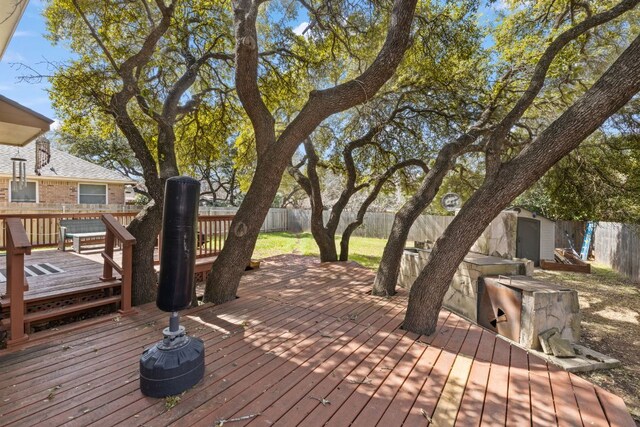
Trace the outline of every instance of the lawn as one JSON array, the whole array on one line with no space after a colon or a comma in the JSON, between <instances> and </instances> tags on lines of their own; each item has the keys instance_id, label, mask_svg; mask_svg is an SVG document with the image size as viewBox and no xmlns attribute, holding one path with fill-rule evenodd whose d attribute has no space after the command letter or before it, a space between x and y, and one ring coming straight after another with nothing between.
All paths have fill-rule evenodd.
<instances>
[{"instance_id":1,"label":"lawn","mask_svg":"<svg viewBox=\"0 0 640 427\"><path fill-rule=\"evenodd\" d=\"M260 233L252 258L259 259L282 254L295 254L313 256L319 256L319 250L311 234L309 233L301 233L278 232L274 233ZM369 268L377 270L386 241L385 239L369 238L359 237L353 236L350 240L350 255L349 259ZM339 251L339 237L336 242Z\"/></svg>"}]
</instances>

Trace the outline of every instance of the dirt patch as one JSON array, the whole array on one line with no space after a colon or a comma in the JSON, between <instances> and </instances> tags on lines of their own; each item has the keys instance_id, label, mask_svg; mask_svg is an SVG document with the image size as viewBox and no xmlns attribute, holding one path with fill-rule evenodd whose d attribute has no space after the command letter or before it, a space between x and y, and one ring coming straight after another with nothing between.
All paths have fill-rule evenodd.
<instances>
[{"instance_id":1,"label":"dirt patch","mask_svg":"<svg viewBox=\"0 0 640 427\"><path fill-rule=\"evenodd\" d=\"M554 282L578 291L582 318L582 331L581 344L585 346L620 360L623 366L615 369L578 374L582 377L623 398L636 422L640 426L640 350L640 285L608 269L594 263L591 274L536 270L534 278Z\"/></svg>"}]
</instances>

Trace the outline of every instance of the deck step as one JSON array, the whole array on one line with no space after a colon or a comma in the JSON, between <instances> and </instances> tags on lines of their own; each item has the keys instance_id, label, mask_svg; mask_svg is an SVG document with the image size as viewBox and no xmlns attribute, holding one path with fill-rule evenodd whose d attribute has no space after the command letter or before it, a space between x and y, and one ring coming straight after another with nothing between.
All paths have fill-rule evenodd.
<instances>
[{"instance_id":1,"label":"deck step","mask_svg":"<svg viewBox=\"0 0 640 427\"><path fill-rule=\"evenodd\" d=\"M25 304L29 305L30 304L37 303L48 300L55 300L88 292L108 288L116 288L121 286L121 280L115 280L102 282L93 280L86 284L80 284L72 288L68 288L63 290L58 290L55 288L51 288L48 292L44 292L31 294L27 293L24 297ZM10 306L10 298L7 297L0 299L0 308L6 308Z\"/></svg>"},{"instance_id":2,"label":"deck step","mask_svg":"<svg viewBox=\"0 0 640 427\"><path fill-rule=\"evenodd\" d=\"M28 323L58 318L58 317L83 311L89 309L98 307L114 303L120 302L121 298L120 295L118 295L87 302L74 304L62 307L55 308L47 310L24 314L24 319L25 323ZM6 327L10 326L10 319L6 318L1 321L2 325Z\"/></svg>"}]
</instances>

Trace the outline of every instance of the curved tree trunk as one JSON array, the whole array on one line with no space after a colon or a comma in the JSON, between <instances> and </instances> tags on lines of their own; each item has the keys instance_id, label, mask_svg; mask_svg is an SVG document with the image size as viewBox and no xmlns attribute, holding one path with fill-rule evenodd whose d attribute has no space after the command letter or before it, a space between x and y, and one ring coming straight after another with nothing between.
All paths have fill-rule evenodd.
<instances>
[{"instance_id":1,"label":"curved tree trunk","mask_svg":"<svg viewBox=\"0 0 640 427\"><path fill-rule=\"evenodd\" d=\"M204 297L204 301L219 304L235 299L241 277L251 258L260 229L278 189L282 175L287 165L283 159L273 156L258 162L254 176L249 189L231 223L228 237L222 250L214 262L207 280Z\"/></svg>"},{"instance_id":2,"label":"curved tree trunk","mask_svg":"<svg viewBox=\"0 0 640 427\"><path fill-rule=\"evenodd\" d=\"M347 261L349 254L349 243L352 233L363 224L365 215L369 207L377 198L384 185L395 172L408 166L420 166L424 172L428 171L428 167L422 160L414 159L410 159L395 164L388 169L382 176L378 178L372 190L360 207L355 220L347 226L343 232L340 247L341 245L340 261Z\"/></svg>"},{"instance_id":3,"label":"curved tree trunk","mask_svg":"<svg viewBox=\"0 0 640 427\"><path fill-rule=\"evenodd\" d=\"M373 295L382 296L391 296L396 294L395 290L397 282L403 251L409 231L415 220L424 209L414 208L408 208L406 204L394 217L394 220L388 240L385 246L381 260L374 281L372 292Z\"/></svg>"},{"instance_id":4,"label":"curved tree trunk","mask_svg":"<svg viewBox=\"0 0 640 427\"><path fill-rule=\"evenodd\" d=\"M372 290L373 295L384 296L390 296L395 294L403 251L410 230L415 221L428 205L432 202L438 191L444 178L453 165L455 160L461 151L475 140L475 136L471 134L464 134L455 141L444 146L440 151L432 168L425 177L417 193L405 203L395 216L391 231L381 259Z\"/></svg>"},{"instance_id":5,"label":"curved tree trunk","mask_svg":"<svg viewBox=\"0 0 640 427\"><path fill-rule=\"evenodd\" d=\"M332 235L329 230L322 226L314 226L312 219L311 231L314 239L319 249L321 262L336 262L338 259L335 241L335 234Z\"/></svg>"},{"instance_id":6,"label":"curved tree trunk","mask_svg":"<svg viewBox=\"0 0 640 427\"><path fill-rule=\"evenodd\" d=\"M152 201L147 205L143 209L129 225L127 228L136 239L136 243L133 248L132 299L133 305L138 305L150 302L155 301L157 293L157 277L154 267L154 254L156 238L160 231L162 223L162 210L160 206Z\"/></svg>"},{"instance_id":7,"label":"curved tree trunk","mask_svg":"<svg viewBox=\"0 0 640 427\"><path fill-rule=\"evenodd\" d=\"M339 261L348 261L349 257L349 246L350 238L353 233L362 223L362 221L354 221L347 226L343 232L340 243L340 256Z\"/></svg>"},{"instance_id":8,"label":"curved tree trunk","mask_svg":"<svg viewBox=\"0 0 640 427\"><path fill-rule=\"evenodd\" d=\"M455 271L466 255L469 249L490 223L513 199L508 196L497 200L490 184L474 194L465 205L435 244L429 257L427 264L421 272L411 288L408 306L403 328L414 332L429 335L435 330L439 313L443 300Z\"/></svg>"}]
</instances>

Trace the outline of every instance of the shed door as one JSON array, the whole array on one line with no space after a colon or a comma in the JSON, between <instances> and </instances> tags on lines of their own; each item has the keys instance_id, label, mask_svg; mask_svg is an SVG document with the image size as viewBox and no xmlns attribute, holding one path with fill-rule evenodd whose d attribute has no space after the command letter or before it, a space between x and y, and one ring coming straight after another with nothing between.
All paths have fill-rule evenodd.
<instances>
[{"instance_id":1,"label":"shed door","mask_svg":"<svg viewBox=\"0 0 640 427\"><path fill-rule=\"evenodd\" d=\"M540 221L528 218L518 218L517 225L516 257L521 258L526 258L533 261L536 266L538 266L540 261Z\"/></svg>"}]
</instances>

